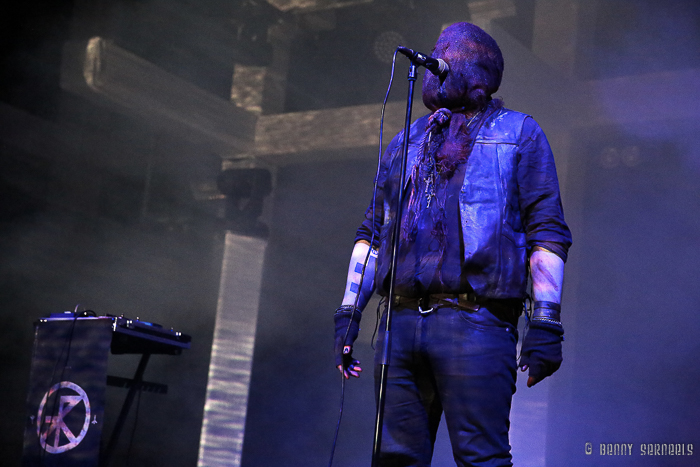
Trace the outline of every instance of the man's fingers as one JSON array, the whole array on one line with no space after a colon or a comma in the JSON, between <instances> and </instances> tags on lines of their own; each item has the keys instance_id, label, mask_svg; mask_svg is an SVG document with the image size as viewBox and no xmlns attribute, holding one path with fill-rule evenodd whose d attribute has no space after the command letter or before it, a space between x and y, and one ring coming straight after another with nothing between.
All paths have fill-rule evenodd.
<instances>
[{"instance_id":1,"label":"man's fingers","mask_svg":"<svg viewBox=\"0 0 700 467\"><path fill-rule=\"evenodd\" d=\"M360 361L356 361L356 362L343 371L341 364L337 366L338 369L341 373L347 380L351 376L359 378L362 371L362 369L359 365Z\"/></svg>"},{"instance_id":2,"label":"man's fingers","mask_svg":"<svg viewBox=\"0 0 700 467\"><path fill-rule=\"evenodd\" d=\"M537 379L532 376L529 376L527 382L527 387L531 387L538 383L541 379ZM529 366L525 364L520 367L521 372L524 372L528 370Z\"/></svg>"},{"instance_id":3,"label":"man's fingers","mask_svg":"<svg viewBox=\"0 0 700 467\"><path fill-rule=\"evenodd\" d=\"M353 376L355 377L359 377L359 372L362 372L362 368L360 366L360 361L358 360L352 360L348 365L346 369L346 374L348 373Z\"/></svg>"}]
</instances>

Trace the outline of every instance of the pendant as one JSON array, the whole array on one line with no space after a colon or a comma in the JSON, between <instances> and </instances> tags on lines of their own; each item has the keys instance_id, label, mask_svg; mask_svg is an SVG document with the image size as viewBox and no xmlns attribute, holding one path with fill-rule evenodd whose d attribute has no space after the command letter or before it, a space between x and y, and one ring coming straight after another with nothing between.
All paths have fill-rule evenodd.
<instances>
[{"instance_id":1,"label":"pendant","mask_svg":"<svg viewBox=\"0 0 700 467\"><path fill-rule=\"evenodd\" d=\"M435 197L434 188L434 180L432 174L431 175L426 177L424 180L426 184L426 191L425 189L427 203L426 207L428 208L430 207L432 198Z\"/></svg>"}]
</instances>

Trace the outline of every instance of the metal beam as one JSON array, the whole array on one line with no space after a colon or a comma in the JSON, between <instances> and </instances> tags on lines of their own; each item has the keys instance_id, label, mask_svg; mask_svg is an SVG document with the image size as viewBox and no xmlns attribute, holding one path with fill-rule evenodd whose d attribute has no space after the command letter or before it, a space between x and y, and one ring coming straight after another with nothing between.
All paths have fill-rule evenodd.
<instances>
[{"instance_id":1,"label":"metal beam","mask_svg":"<svg viewBox=\"0 0 700 467\"><path fill-rule=\"evenodd\" d=\"M284 165L296 162L300 156L306 161L319 157L329 158L329 152L343 149L376 147L379 142L378 124L381 113L381 104L365 105L323 110L261 116L256 127L255 155L275 165ZM386 144L402 128L405 112L403 103L391 103L387 105L384 131ZM368 156L375 157L374 151L367 151ZM325 151L315 156L311 153Z\"/></svg>"},{"instance_id":2,"label":"metal beam","mask_svg":"<svg viewBox=\"0 0 700 467\"><path fill-rule=\"evenodd\" d=\"M248 399L264 260L267 241L228 232L226 236L216 320L200 443L199 466L217 466L240 467Z\"/></svg>"},{"instance_id":3,"label":"metal beam","mask_svg":"<svg viewBox=\"0 0 700 467\"><path fill-rule=\"evenodd\" d=\"M370 3L374 0L267 0L269 4L282 11L310 11L331 9L342 8L359 4Z\"/></svg>"},{"instance_id":4,"label":"metal beam","mask_svg":"<svg viewBox=\"0 0 700 467\"><path fill-rule=\"evenodd\" d=\"M100 99L113 105L124 112L141 118L154 127L179 135L197 144L202 144L223 155L251 150L256 118L253 114L237 107L228 101L208 93L194 85L99 37L94 37L86 43L69 43L64 46L61 88L92 100Z\"/></svg>"},{"instance_id":5,"label":"metal beam","mask_svg":"<svg viewBox=\"0 0 700 467\"><path fill-rule=\"evenodd\" d=\"M272 165L284 165L328 157L333 150L342 158L348 157L347 149L377 147L380 105L376 104L301 112L256 116L222 99L217 98L102 39L94 38L87 47L77 50L74 43L66 48L62 81L63 88L93 99L100 98L128 113L141 117L150 123L210 147L225 159L246 157L259 158ZM506 105L533 115L549 131L567 131L579 127L692 117L699 88L687 84L700 82L700 69L666 72L586 82L576 81L555 70L539 57L497 26L492 24L491 33L501 46L507 64L503 86L496 95L505 99ZM401 102L388 104L385 123L386 142L400 130L404 113ZM367 151L358 157L375 157L375 151ZM682 89L683 93L669 92Z\"/></svg>"}]
</instances>

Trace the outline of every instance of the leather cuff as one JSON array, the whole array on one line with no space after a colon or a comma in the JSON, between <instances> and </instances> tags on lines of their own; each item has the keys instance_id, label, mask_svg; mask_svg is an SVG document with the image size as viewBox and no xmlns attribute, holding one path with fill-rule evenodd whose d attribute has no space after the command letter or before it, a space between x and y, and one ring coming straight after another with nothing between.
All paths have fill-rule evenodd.
<instances>
[{"instance_id":1,"label":"leather cuff","mask_svg":"<svg viewBox=\"0 0 700 467\"><path fill-rule=\"evenodd\" d=\"M561 305L558 303L546 301L535 301L533 304L533 312L531 318L534 321L542 321L551 323L561 325L561 320L560 316L561 310Z\"/></svg>"}]
</instances>

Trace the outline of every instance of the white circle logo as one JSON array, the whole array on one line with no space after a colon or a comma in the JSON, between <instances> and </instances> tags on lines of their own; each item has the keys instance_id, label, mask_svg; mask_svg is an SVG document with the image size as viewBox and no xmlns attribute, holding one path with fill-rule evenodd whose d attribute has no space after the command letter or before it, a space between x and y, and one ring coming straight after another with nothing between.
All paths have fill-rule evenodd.
<instances>
[{"instance_id":1,"label":"white circle logo","mask_svg":"<svg viewBox=\"0 0 700 467\"><path fill-rule=\"evenodd\" d=\"M44 396L38 410L37 425L37 432L42 448L52 454L58 454L75 448L84 438L89 428L91 413L89 400L85 391L79 386L71 382L65 381L53 385ZM84 404L85 416L79 435L75 436L67 424L67 415L78 406L81 402ZM47 404L53 393L66 388L74 392L70 394L56 394L54 402ZM58 412L44 416L44 407L49 411ZM67 440L67 443L60 443Z\"/></svg>"}]
</instances>

